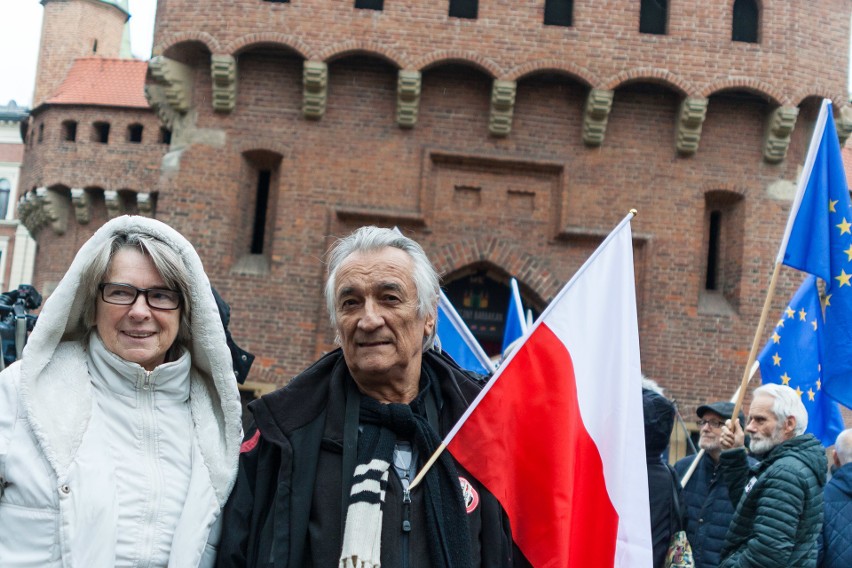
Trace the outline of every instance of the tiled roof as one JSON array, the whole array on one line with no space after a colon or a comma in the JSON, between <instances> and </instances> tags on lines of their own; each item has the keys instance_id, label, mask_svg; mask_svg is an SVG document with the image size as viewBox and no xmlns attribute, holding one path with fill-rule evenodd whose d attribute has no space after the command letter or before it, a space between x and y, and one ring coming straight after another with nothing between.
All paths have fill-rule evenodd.
<instances>
[{"instance_id":1,"label":"tiled roof","mask_svg":"<svg viewBox=\"0 0 852 568\"><path fill-rule=\"evenodd\" d=\"M144 95L144 87L147 68L147 62L133 59L113 59L98 57L89 57L77 59L63 82L54 94L44 102L51 104L70 104L141 108L149 107Z\"/></svg>"}]
</instances>

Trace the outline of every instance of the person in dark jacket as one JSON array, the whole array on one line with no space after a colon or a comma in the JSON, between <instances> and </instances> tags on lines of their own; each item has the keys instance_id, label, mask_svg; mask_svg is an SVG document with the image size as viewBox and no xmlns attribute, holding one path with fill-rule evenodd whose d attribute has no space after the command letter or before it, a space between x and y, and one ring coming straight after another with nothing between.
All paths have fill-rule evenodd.
<instances>
[{"instance_id":1,"label":"person in dark jacket","mask_svg":"<svg viewBox=\"0 0 852 568\"><path fill-rule=\"evenodd\" d=\"M743 445L744 433L737 421L728 421L722 432L721 468L732 502L737 504L723 550L720 568L749 567L776 568L808 568L817 566L818 550L817 540L822 528L823 504L823 489L826 479L827 463L823 446L812 434L804 434L809 418L798 394L789 387L776 384L767 384L755 389L745 430L751 435L750 450L763 460L755 466L749 466Z\"/></svg>"},{"instance_id":2,"label":"person in dark jacket","mask_svg":"<svg viewBox=\"0 0 852 568\"><path fill-rule=\"evenodd\" d=\"M525 564L522 556L513 549L507 516L493 496L445 451L416 488L409 491L409 483L483 386L445 356L433 350L439 278L419 244L395 231L365 226L337 243L329 255L326 300L340 348L323 357L281 389L249 404L254 422L242 446L237 484L225 508L218 567L308 567L349 566L438 567L496 567Z\"/></svg>"},{"instance_id":3,"label":"person in dark jacket","mask_svg":"<svg viewBox=\"0 0 852 568\"><path fill-rule=\"evenodd\" d=\"M664 397L661 390L654 381L643 379L643 402L644 426L650 507L654 568L663 567L667 550L673 534L682 529L682 521L680 517L680 483L676 474L663 458L663 454L667 448L674 424L675 410L674 404Z\"/></svg>"},{"instance_id":4,"label":"person in dark jacket","mask_svg":"<svg viewBox=\"0 0 852 568\"><path fill-rule=\"evenodd\" d=\"M852 568L852 429L847 429L840 433L836 439L833 456L834 463L837 468L830 481L826 484L824 492L824 516L821 568Z\"/></svg>"},{"instance_id":5,"label":"person in dark jacket","mask_svg":"<svg viewBox=\"0 0 852 568\"><path fill-rule=\"evenodd\" d=\"M698 445L704 453L682 490L683 511L686 533L691 546L696 568L715 568L719 565L722 549L727 531L734 513L734 506L730 500L727 486L722 479L719 464L721 452L721 429L727 419L731 418L735 403L724 401L720 401L701 405L696 410L700 434ZM674 467L682 481L696 458L694 454L678 460ZM744 415L740 411L739 418L740 425L744 427ZM752 465L757 461L748 457Z\"/></svg>"}]
</instances>

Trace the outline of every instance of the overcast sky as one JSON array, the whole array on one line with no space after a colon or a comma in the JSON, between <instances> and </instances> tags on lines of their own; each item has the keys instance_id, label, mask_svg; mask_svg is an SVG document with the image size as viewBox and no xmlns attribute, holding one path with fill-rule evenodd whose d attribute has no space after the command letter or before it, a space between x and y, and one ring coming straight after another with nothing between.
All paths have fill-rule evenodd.
<instances>
[{"instance_id":1,"label":"overcast sky","mask_svg":"<svg viewBox=\"0 0 852 568\"><path fill-rule=\"evenodd\" d=\"M19 106L30 106L32 101L41 29L42 14L44 9L38 0L0 0L0 22L3 22L3 31L0 35L0 104L5 105L11 100L15 100ZM151 51L156 0L129 0L132 52L134 56L143 59L149 59Z\"/></svg>"}]
</instances>

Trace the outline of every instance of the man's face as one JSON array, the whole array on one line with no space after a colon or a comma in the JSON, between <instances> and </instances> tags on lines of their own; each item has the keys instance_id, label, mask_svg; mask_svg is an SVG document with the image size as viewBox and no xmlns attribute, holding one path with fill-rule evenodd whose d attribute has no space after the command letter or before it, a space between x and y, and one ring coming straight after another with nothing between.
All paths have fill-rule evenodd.
<instances>
[{"instance_id":1,"label":"man's face","mask_svg":"<svg viewBox=\"0 0 852 568\"><path fill-rule=\"evenodd\" d=\"M417 291L412 277L413 261L408 254L397 248L387 247L376 252L351 254L341 265L337 272L335 286L335 307L338 332L346 362L351 374L359 385L376 384L404 379L419 381L423 341L435 326L434 316L419 317Z\"/></svg>"},{"instance_id":2,"label":"man's face","mask_svg":"<svg viewBox=\"0 0 852 568\"><path fill-rule=\"evenodd\" d=\"M721 451L721 426L724 424L725 420L722 416L712 411L706 410L701 418L704 422L700 429L699 447L707 452L713 453Z\"/></svg>"},{"instance_id":3,"label":"man's face","mask_svg":"<svg viewBox=\"0 0 852 568\"><path fill-rule=\"evenodd\" d=\"M751 436L750 448L753 453L760 454L765 454L784 441L792 437L792 429L789 425L790 421L794 426L795 422L792 418L788 418L787 423L780 423L772 409L774 402L774 397L766 395L758 395L752 401L745 431Z\"/></svg>"}]
</instances>

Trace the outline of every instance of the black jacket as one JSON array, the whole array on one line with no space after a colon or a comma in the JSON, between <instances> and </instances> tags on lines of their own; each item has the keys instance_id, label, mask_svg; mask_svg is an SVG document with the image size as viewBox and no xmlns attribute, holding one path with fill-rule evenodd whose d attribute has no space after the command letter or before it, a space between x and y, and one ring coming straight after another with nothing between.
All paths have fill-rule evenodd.
<instances>
[{"instance_id":1,"label":"black jacket","mask_svg":"<svg viewBox=\"0 0 852 568\"><path fill-rule=\"evenodd\" d=\"M852 567L852 515L852 462L838 469L825 487L824 494L824 515L822 559L821 568L847 568Z\"/></svg>"},{"instance_id":2,"label":"black jacket","mask_svg":"<svg viewBox=\"0 0 852 568\"><path fill-rule=\"evenodd\" d=\"M351 475L344 474L344 424L348 398L354 387L340 349L322 358L283 388L249 404L256 426L248 431L240 458L240 469L235 487L225 508L223 534L218 560L219 567L260 567L291 568L336 566L340 555L343 525L343 506ZM513 556L517 566L525 562L512 545L508 519L496 499L458 464L459 475L469 480L479 494L479 503L468 516L474 558L471 566L496 567L511 565ZM383 508L382 565L399 566L403 552L409 552L412 567L428 566L428 544L425 539L423 510L417 504L423 492L412 491L412 527L406 551L401 550L401 490L398 479L389 483ZM461 370L450 359L429 350L423 357L423 366L428 365L440 386L438 406L439 436L448 432L481 388L481 384ZM419 456L420 464L429 457Z\"/></svg>"},{"instance_id":3,"label":"black jacket","mask_svg":"<svg viewBox=\"0 0 852 568\"><path fill-rule=\"evenodd\" d=\"M717 568L721 558L721 553L729 526L734 513L734 506L731 502L727 486L722 478L719 464L713 462L709 455L704 455L682 492L683 509L686 533L692 549L696 568ZM682 479L696 457L692 455L680 460L673 466ZM749 458L752 464L757 462Z\"/></svg>"},{"instance_id":4,"label":"black jacket","mask_svg":"<svg viewBox=\"0 0 852 568\"><path fill-rule=\"evenodd\" d=\"M674 423L675 409L672 403L662 396L650 390L643 389L644 427L650 506L654 568L662 568L671 536L682 528L682 522L677 512L682 509L680 505L680 485L676 473L663 461L662 454L668 445Z\"/></svg>"}]
</instances>

